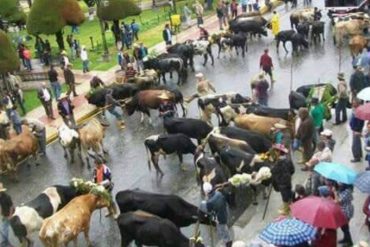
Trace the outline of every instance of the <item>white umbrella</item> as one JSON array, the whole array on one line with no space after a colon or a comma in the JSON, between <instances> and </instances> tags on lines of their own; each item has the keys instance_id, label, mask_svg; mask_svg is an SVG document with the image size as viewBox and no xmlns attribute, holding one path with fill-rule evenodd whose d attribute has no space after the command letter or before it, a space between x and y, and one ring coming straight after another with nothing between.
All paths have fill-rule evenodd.
<instances>
[{"instance_id":1,"label":"white umbrella","mask_svg":"<svg viewBox=\"0 0 370 247\"><path fill-rule=\"evenodd\" d=\"M362 100L366 101L370 101L370 87L365 87L367 88L362 89L357 95L356 97Z\"/></svg>"}]
</instances>

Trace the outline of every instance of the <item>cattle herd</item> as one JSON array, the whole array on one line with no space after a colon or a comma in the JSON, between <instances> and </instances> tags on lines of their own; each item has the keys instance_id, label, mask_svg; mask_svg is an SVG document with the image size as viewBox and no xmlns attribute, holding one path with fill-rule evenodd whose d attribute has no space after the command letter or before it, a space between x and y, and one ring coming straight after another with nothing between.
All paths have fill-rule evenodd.
<instances>
[{"instance_id":1,"label":"cattle herd","mask_svg":"<svg viewBox=\"0 0 370 247\"><path fill-rule=\"evenodd\" d=\"M141 122L148 116L151 123L151 110L158 109L161 102L159 95L167 94L171 102L180 105L182 117L166 118L162 122L167 133L149 136L143 141L148 155L148 167L154 166L158 180L164 175L159 163L160 155L177 154L181 166L184 154L192 154L197 173L196 180L202 190L202 183L208 182L215 186L226 183L230 177L236 174L257 172L260 168L273 166L274 160L270 158L261 158L261 154L268 153L272 146L271 128L277 123L287 125L291 139L294 134L296 111L299 107L307 106L313 90L323 87L328 93L321 100L325 105L329 113L336 90L331 84L306 85L290 93L289 98L290 108L280 109L255 104L250 97L235 93L210 94L201 96L196 94L190 97L184 97L180 89L166 85L165 73L177 71L179 87L187 81L188 67L194 72L194 55L204 55L204 66L210 57L212 66L214 62L211 46L217 43L219 56L221 51L235 48L236 52L241 49L243 58L247 49L247 38L266 36L269 22L260 15L248 13L240 15L230 22L230 30L212 34L208 40L188 41L168 47L167 52L144 62L145 69L144 74L136 77L124 84L115 84L97 90L88 96L88 102L100 108L105 107L105 96L110 88L113 92L113 97L121 102L123 111L129 116L139 111L142 115ZM133 240L137 245L176 246L204 246L198 239L199 231L190 239L184 236L179 229L194 224L214 225L213 217L199 213L198 208L175 195L161 195L138 190L126 190L116 193L115 200L121 212L117 220L122 240L120 246L128 246ZM44 246L60 246L76 240L79 233L83 232L89 245L89 227L91 214L96 209L109 206L106 200L94 194L81 193L74 186L55 185L47 188L33 200L15 208L15 213L10 219L10 225L20 242L32 245L31 233L38 232ZM107 151L103 148L104 127L96 118L76 130L64 125L58 129L59 141L63 148L65 158L73 164L76 151L80 154L81 161L86 162L89 168L89 150L103 158ZM280 31L276 36L278 50L279 43L288 41L292 42L293 51L298 51L300 47L308 48L310 36L313 43L324 39L324 22L313 20L313 8L294 11L290 18L292 29ZM362 33L369 20L366 14L354 13L344 17L332 17L333 41L340 46L345 36L351 36L350 49L354 55L368 44ZM37 139L28 131L24 131L19 136L7 141L0 140L0 151L5 155L0 155L1 171L15 171L17 164L29 156L37 156ZM200 114L199 119L187 118L187 105L196 100ZM221 189L231 207L235 205L235 188L226 186ZM218 127L212 125L212 115L218 119ZM267 186L271 181L267 180L260 186ZM24 144L20 145L16 138L22 139ZM165 85L159 85L161 76ZM204 152L209 147L210 154ZM254 185L252 191L257 191Z\"/></svg>"}]
</instances>

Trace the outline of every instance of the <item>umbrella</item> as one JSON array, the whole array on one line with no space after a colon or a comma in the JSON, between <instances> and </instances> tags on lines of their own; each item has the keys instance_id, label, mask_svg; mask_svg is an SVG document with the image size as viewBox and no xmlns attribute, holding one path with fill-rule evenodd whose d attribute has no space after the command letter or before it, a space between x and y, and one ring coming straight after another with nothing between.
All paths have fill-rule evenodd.
<instances>
[{"instance_id":1,"label":"umbrella","mask_svg":"<svg viewBox=\"0 0 370 247\"><path fill-rule=\"evenodd\" d=\"M294 203L290 206L292 215L293 216L302 221L319 228L324 228L335 229L342 226L348 222L340 206L332 200L320 197L315 196L311 196L302 199Z\"/></svg>"},{"instance_id":2,"label":"umbrella","mask_svg":"<svg viewBox=\"0 0 370 247\"><path fill-rule=\"evenodd\" d=\"M310 240L314 238L316 233L316 229L310 225L307 224L299 220L287 218L283 220L271 223L263 230L259 236L261 239L272 244L277 245L291 246L299 244Z\"/></svg>"},{"instance_id":3,"label":"umbrella","mask_svg":"<svg viewBox=\"0 0 370 247\"><path fill-rule=\"evenodd\" d=\"M361 105L356 108L355 111L355 116L360 119L365 120L370 120L370 103L366 103L366 104Z\"/></svg>"},{"instance_id":4,"label":"umbrella","mask_svg":"<svg viewBox=\"0 0 370 247\"><path fill-rule=\"evenodd\" d=\"M354 186L358 188L361 192L370 194L370 171L365 171L367 172L363 172L358 175L354 183Z\"/></svg>"},{"instance_id":5,"label":"umbrella","mask_svg":"<svg viewBox=\"0 0 370 247\"><path fill-rule=\"evenodd\" d=\"M315 166L314 170L324 177L341 183L348 184L352 184L355 180L357 175L355 171L345 165L337 163L321 162L319 164Z\"/></svg>"},{"instance_id":6,"label":"umbrella","mask_svg":"<svg viewBox=\"0 0 370 247\"><path fill-rule=\"evenodd\" d=\"M355 96L358 98L365 101L370 101L370 87L367 87L363 89Z\"/></svg>"}]
</instances>

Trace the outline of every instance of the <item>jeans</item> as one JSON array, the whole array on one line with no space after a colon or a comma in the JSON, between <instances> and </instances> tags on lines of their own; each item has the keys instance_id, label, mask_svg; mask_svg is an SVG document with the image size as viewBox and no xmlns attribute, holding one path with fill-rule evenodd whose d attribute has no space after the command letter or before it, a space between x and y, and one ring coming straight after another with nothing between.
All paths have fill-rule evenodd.
<instances>
[{"instance_id":1,"label":"jeans","mask_svg":"<svg viewBox=\"0 0 370 247\"><path fill-rule=\"evenodd\" d=\"M22 133L22 124L20 123L13 123L13 128L18 136L20 134Z\"/></svg>"},{"instance_id":2,"label":"jeans","mask_svg":"<svg viewBox=\"0 0 370 247\"><path fill-rule=\"evenodd\" d=\"M219 29L222 30L223 30L223 18L221 17L218 18L219 25Z\"/></svg>"},{"instance_id":3,"label":"jeans","mask_svg":"<svg viewBox=\"0 0 370 247\"><path fill-rule=\"evenodd\" d=\"M50 83L55 97L56 99L57 100L58 100L61 94L61 86L59 82L57 81L53 82Z\"/></svg>"},{"instance_id":4,"label":"jeans","mask_svg":"<svg viewBox=\"0 0 370 247\"><path fill-rule=\"evenodd\" d=\"M347 224L341 227L341 228L343 232L344 236L343 240L347 243L349 243L351 246L353 243L349 227L349 223L347 223Z\"/></svg>"},{"instance_id":5,"label":"jeans","mask_svg":"<svg viewBox=\"0 0 370 247\"><path fill-rule=\"evenodd\" d=\"M312 172L312 178L311 176L312 182L312 193L317 196L319 195L318 188L320 185L321 187L321 178L320 174L315 171Z\"/></svg>"},{"instance_id":6,"label":"jeans","mask_svg":"<svg viewBox=\"0 0 370 247\"><path fill-rule=\"evenodd\" d=\"M84 60L82 61L83 65L83 73L89 72L89 60Z\"/></svg>"},{"instance_id":7,"label":"jeans","mask_svg":"<svg viewBox=\"0 0 370 247\"><path fill-rule=\"evenodd\" d=\"M353 133L352 140L352 152L354 159L358 160L362 158L362 151L361 136L359 134Z\"/></svg>"},{"instance_id":8,"label":"jeans","mask_svg":"<svg viewBox=\"0 0 370 247\"><path fill-rule=\"evenodd\" d=\"M24 105L24 101L18 97L17 96L17 101L22 111L23 115L27 114L26 113L26 110Z\"/></svg>"},{"instance_id":9,"label":"jeans","mask_svg":"<svg viewBox=\"0 0 370 247\"><path fill-rule=\"evenodd\" d=\"M25 65L27 66L25 66L28 70L32 70L31 60L29 59L25 59Z\"/></svg>"},{"instance_id":10,"label":"jeans","mask_svg":"<svg viewBox=\"0 0 370 247\"><path fill-rule=\"evenodd\" d=\"M267 96L265 97L258 97L258 102L259 104L264 106L268 106L268 97Z\"/></svg>"},{"instance_id":11,"label":"jeans","mask_svg":"<svg viewBox=\"0 0 370 247\"><path fill-rule=\"evenodd\" d=\"M8 219L3 218L2 221L0 237L1 237L0 247L7 247L11 246L9 240L9 230L10 224L8 220Z\"/></svg>"},{"instance_id":12,"label":"jeans","mask_svg":"<svg viewBox=\"0 0 370 247\"><path fill-rule=\"evenodd\" d=\"M348 100L349 99L345 98L343 99L339 99L335 109L336 120L336 124L338 124L342 122L345 122L347 121L347 115L346 108ZM342 121L340 119L340 115L342 112Z\"/></svg>"},{"instance_id":13,"label":"jeans","mask_svg":"<svg viewBox=\"0 0 370 247\"><path fill-rule=\"evenodd\" d=\"M115 116L116 119L120 121L121 121L123 117L122 116L116 109L116 107L112 107L108 109L108 112L114 116Z\"/></svg>"},{"instance_id":14,"label":"jeans","mask_svg":"<svg viewBox=\"0 0 370 247\"><path fill-rule=\"evenodd\" d=\"M198 28L202 23L203 25L203 18L204 17L201 16L197 17L197 22Z\"/></svg>"},{"instance_id":15,"label":"jeans","mask_svg":"<svg viewBox=\"0 0 370 247\"><path fill-rule=\"evenodd\" d=\"M242 5L242 11L244 14L247 10L247 5Z\"/></svg>"},{"instance_id":16,"label":"jeans","mask_svg":"<svg viewBox=\"0 0 370 247\"><path fill-rule=\"evenodd\" d=\"M41 130L43 131L37 133L36 136L37 136L40 150L41 153L46 154L46 129Z\"/></svg>"},{"instance_id":17,"label":"jeans","mask_svg":"<svg viewBox=\"0 0 370 247\"><path fill-rule=\"evenodd\" d=\"M226 224L217 224L216 227L218 238L222 240L225 243L227 243L231 241L231 239L228 227Z\"/></svg>"}]
</instances>

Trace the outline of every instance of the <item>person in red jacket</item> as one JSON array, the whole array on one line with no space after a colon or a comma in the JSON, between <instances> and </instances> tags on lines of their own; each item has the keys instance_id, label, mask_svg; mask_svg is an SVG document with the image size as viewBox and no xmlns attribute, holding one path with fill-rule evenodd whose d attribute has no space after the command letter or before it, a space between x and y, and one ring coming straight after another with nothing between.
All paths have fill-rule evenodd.
<instances>
[{"instance_id":1,"label":"person in red jacket","mask_svg":"<svg viewBox=\"0 0 370 247\"><path fill-rule=\"evenodd\" d=\"M369 195L364 203L363 208L363 213L364 213L366 218L365 219L365 223L367 226L370 233L370 197Z\"/></svg>"},{"instance_id":2,"label":"person in red jacket","mask_svg":"<svg viewBox=\"0 0 370 247\"><path fill-rule=\"evenodd\" d=\"M271 83L271 90L273 86L273 82L275 82L275 79L274 81L272 72L273 68L273 65L271 57L268 54L269 50L265 48L264 53L260 58L260 67L265 73L269 75Z\"/></svg>"}]
</instances>

